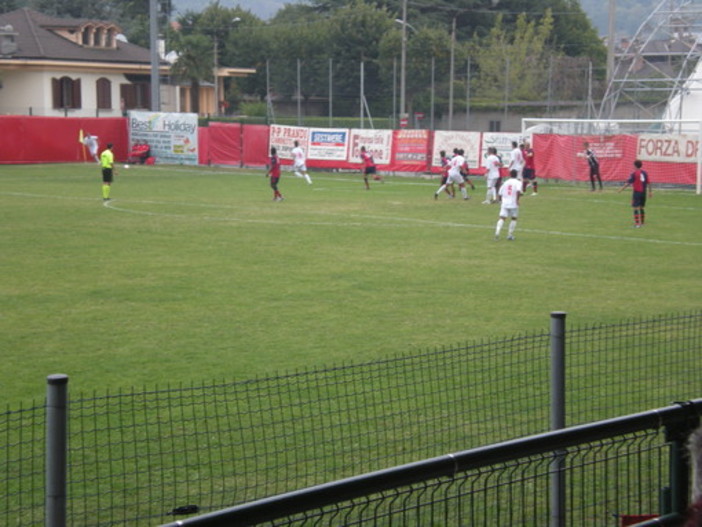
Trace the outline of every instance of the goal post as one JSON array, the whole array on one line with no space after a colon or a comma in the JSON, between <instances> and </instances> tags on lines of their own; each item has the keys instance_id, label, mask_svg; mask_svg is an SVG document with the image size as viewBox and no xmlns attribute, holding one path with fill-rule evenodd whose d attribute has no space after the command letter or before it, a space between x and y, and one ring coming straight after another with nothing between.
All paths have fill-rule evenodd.
<instances>
[{"instance_id":1,"label":"goal post","mask_svg":"<svg viewBox=\"0 0 702 527\"><path fill-rule=\"evenodd\" d=\"M654 184L696 189L696 194L702 194L702 120L625 120L522 118L522 136L530 141L535 152L537 176L572 181L589 181L589 170L587 161L582 154L587 146L598 158L602 180L606 183L623 183L633 170L633 160L640 159L650 174Z\"/></svg>"}]
</instances>

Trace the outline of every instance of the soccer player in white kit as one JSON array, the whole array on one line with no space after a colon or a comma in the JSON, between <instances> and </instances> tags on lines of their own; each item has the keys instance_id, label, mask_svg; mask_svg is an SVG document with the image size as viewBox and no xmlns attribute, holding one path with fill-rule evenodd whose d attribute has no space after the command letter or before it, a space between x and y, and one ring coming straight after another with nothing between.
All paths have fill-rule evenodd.
<instances>
[{"instance_id":1,"label":"soccer player in white kit","mask_svg":"<svg viewBox=\"0 0 702 527\"><path fill-rule=\"evenodd\" d=\"M522 151L517 142L513 140L512 145L513 148L510 154L510 161L508 167L510 170L517 170L517 178L521 181L522 177L522 173L524 166L525 162Z\"/></svg>"},{"instance_id":2,"label":"soccer player in white kit","mask_svg":"<svg viewBox=\"0 0 702 527\"><path fill-rule=\"evenodd\" d=\"M307 173L305 152L299 145L299 143L296 139L294 142L294 147L291 152L293 159L293 169L294 173L297 177L304 178L308 184L312 184L311 179Z\"/></svg>"},{"instance_id":3,"label":"soccer player in white kit","mask_svg":"<svg viewBox=\"0 0 702 527\"><path fill-rule=\"evenodd\" d=\"M522 194L522 184L517 177L517 171L513 169L510 172L510 177L500 186L499 194L501 202L501 209L495 232L495 239L499 240L501 230L506 219L510 216L511 220L508 229L508 235L507 239L511 241L514 240L514 232L516 228L519 208L519 199Z\"/></svg>"},{"instance_id":4,"label":"soccer player in white kit","mask_svg":"<svg viewBox=\"0 0 702 527\"><path fill-rule=\"evenodd\" d=\"M98 155L98 147L99 149L98 141L98 137L94 136L87 132L83 140L84 145L88 148L90 154L93 158L99 165L100 159Z\"/></svg>"},{"instance_id":5,"label":"soccer player in white kit","mask_svg":"<svg viewBox=\"0 0 702 527\"><path fill-rule=\"evenodd\" d=\"M500 177L500 168L503 164L497 154L497 151L495 147L488 147L488 154L485 160L484 165L487 171L486 173L487 189L486 198L483 204L489 204L494 203L497 199L497 183Z\"/></svg>"},{"instance_id":6,"label":"soccer player in white kit","mask_svg":"<svg viewBox=\"0 0 702 527\"><path fill-rule=\"evenodd\" d=\"M457 183L464 200L468 200L470 198L465 187L465 180L462 174L462 170L467 173L467 164L465 158L458 149L454 149L454 154L449 163L448 175L446 183L439 188L436 192L435 195L439 194L449 185L453 183Z\"/></svg>"}]
</instances>

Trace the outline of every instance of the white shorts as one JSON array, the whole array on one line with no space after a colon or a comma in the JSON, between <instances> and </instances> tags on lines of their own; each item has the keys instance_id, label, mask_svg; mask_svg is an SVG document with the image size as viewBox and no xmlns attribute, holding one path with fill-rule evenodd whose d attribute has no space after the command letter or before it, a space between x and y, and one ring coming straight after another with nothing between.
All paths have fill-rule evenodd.
<instances>
[{"instance_id":1,"label":"white shorts","mask_svg":"<svg viewBox=\"0 0 702 527\"><path fill-rule=\"evenodd\" d=\"M293 171L307 172L306 165L304 164L295 164L293 167Z\"/></svg>"},{"instance_id":2,"label":"white shorts","mask_svg":"<svg viewBox=\"0 0 702 527\"><path fill-rule=\"evenodd\" d=\"M519 209L518 207L507 207L501 206L499 216L503 218L507 218L509 217L513 218L517 218Z\"/></svg>"},{"instance_id":3,"label":"white shorts","mask_svg":"<svg viewBox=\"0 0 702 527\"><path fill-rule=\"evenodd\" d=\"M499 175L498 177L492 178L487 178L487 188L490 189L495 188L496 186L496 184L499 178Z\"/></svg>"},{"instance_id":4,"label":"white shorts","mask_svg":"<svg viewBox=\"0 0 702 527\"><path fill-rule=\"evenodd\" d=\"M449 172L447 180L447 184L454 183L460 184L464 184L465 182L462 175L461 176L460 172L456 173Z\"/></svg>"}]
</instances>

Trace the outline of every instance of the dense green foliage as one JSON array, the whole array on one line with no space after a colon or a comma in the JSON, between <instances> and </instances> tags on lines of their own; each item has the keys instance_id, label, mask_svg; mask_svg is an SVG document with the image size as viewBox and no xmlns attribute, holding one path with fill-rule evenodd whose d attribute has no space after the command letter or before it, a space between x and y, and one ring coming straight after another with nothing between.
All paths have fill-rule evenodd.
<instances>
[{"instance_id":1,"label":"dense green foliage","mask_svg":"<svg viewBox=\"0 0 702 527\"><path fill-rule=\"evenodd\" d=\"M310 5L287 4L268 22L264 23L246 11L213 3L200 12L188 12L179 18L182 31L200 32L214 38L215 31L221 43L221 64L256 68L256 75L229 85L226 98L234 109L244 94L264 97L270 79L268 69L274 60L277 74L273 88L276 96L291 99L299 92L303 99L328 96L329 67L338 84L334 87L337 104L334 114L350 115L356 112L361 60L364 64L365 97L371 101L373 115L390 115L393 111L392 92L397 83L397 70L402 48L402 15L397 3L371 3L355 0L351 2L314 2ZM602 66L606 54L603 46L579 5L565 0L542 0L537 7L528 2L503 0L497 2L465 1L453 4L411 4L408 9L406 33L407 81L407 106L409 111L427 111L433 60L436 91L440 108L445 108L449 84L449 58L453 53L455 65L473 58L471 76L476 98L503 100L500 87L507 82L520 88L511 91L510 97L518 101L542 100L545 92L543 80L550 63L572 56ZM467 75L463 76L463 67L454 87L460 92L466 92ZM558 95L561 100L577 99L579 95L567 91ZM504 73L505 59L512 65L508 80ZM554 85L566 85L556 79Z\"/></svg>"}]
</instances>

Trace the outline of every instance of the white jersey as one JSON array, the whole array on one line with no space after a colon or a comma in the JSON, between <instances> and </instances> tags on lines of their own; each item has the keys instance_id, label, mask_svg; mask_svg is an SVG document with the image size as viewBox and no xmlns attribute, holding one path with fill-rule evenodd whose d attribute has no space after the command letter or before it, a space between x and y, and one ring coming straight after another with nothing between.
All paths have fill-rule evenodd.
<instances>
[{"instance_id":1,"label":"white jersey","mask_svg":"<svg viewBox=\"0 0 702 527\"><path fill-rule=\"evenodd\" d=\"M304 167L305 165L306 159L304 151L300 146L293 148L291 152L294 162L294 166L299 167Z\"/></svg>"},{"instance_id":2,"label":"white jersey","mask_svg":"<svg viewBox=\"0 0 702 527\"><path fill-rule=\"evenodd\" d=\"M500 175L499 170L501 162L498 156L491 154L487 156L483 166L487 169L486 177L489 179L497 179Z\"/></svg>"},{"instance_id":3,"label":"white jersey","mask_svg":"<svg viewBox=\"0 0 702 527\"><path fill-rule=\"evenodd\" d=\"M522 182L515 178L510 178L502 184L499 190L499 196L501 197L502 207L505 209L514 209L518 208L518 199L520 194L522 194Z\"/></svg>"},{"instance_id":4,"label":"white jersey","mask_svg":"<svg viewBox=\"0 0 702 527\"><path fill-rule=\"evenodd\" d=\"M448 178L446 182L451 183L463 184L464 182L463 177L461 173L461 169L465 163L465 158L460 155L455 155L449 162Z\"/></svg>"},{"instance_id":5,"label":"white jersey","mask_svg":"<svg viewBox=\"0 0 702 527\"><path fill-rule=\"evenodd\" d=\"M449 175L460 175L460 171L463 166L466 162L464 157L460 155L455 155L449 162Z\"/></svg>"},{"instance_id":6,"label":"white jersey","mask_svg":"<svg viewBox=\"0 0 702 527\"><path fill-rule=\"evenodd\" d=\"M96 155L98 150L98 136L86 135L83 140L84 145L87 147L91 155Z\"/></svg>"},{"instance_id":7,"label":"white jersey","mask_svg":"<svg viewBox=\"0 0 702 527\"><path fill-rule=\"evenodd\" d=\"M525 163L523 155L521 149L517 147L512 150L510 156L510 161L509 166L510 170L517 170L520 175Z\"/></svg>"}]
</instances>

